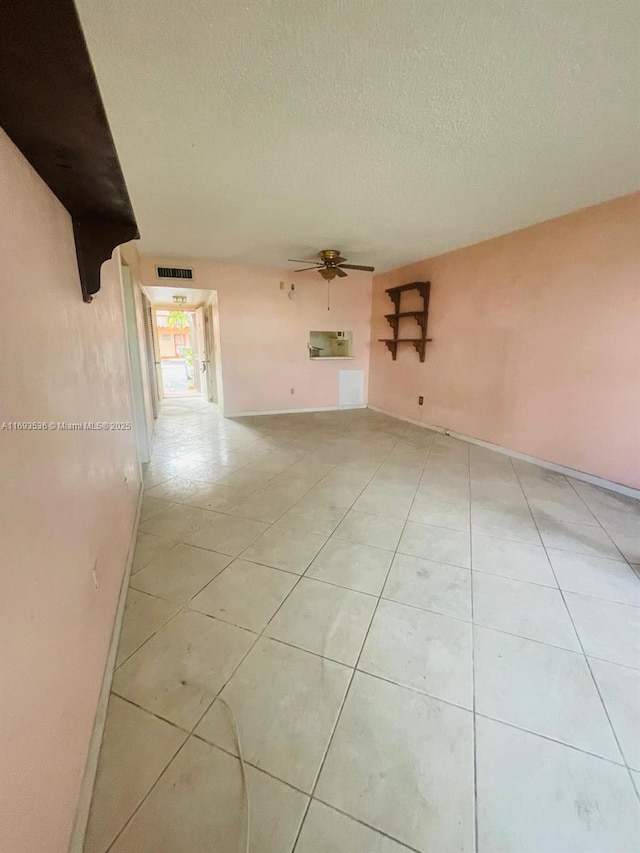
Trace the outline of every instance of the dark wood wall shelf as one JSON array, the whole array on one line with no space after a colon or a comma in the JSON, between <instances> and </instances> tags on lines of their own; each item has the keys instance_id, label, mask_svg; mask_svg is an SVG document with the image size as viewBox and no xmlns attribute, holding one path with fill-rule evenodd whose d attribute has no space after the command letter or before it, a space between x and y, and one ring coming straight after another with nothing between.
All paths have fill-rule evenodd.
<instances>
[{"instance_id":1,"label":"dark wood wall shelf","mask_svg":"<svg viewBox=\"0 0 640 853\"><path fill-rule=\"evenodd\" d=\"M84 301L90 303L100 288L100 269L115 247L140 236L79 19L73 0L54 0L50 2L33 2L22 0L5 0L0 6L0 30L3 36L0 69L0 125L68 211L72 220L80 282Z\"/></svg>"},{"instance_id":2,"label":"dark wood wall shelf","mask_svg":"<svg viewBox=\"0 0 640 853\"><path fill-rule=\"evenodd\" d=\"M394 313L386 314L385 318L393 330L393 338L387 339L378 339L380 343L384 342L391 353L394 361L397 357L397 348L399 343L411 343L419 354L420 362L424 362L426 351L426 343L433 339L427 337L428 310L430 291L430 282L414 282L409 284L387 289L386 291L393 303L395 309ZM423 309L419 311L400 311L402 294L413 290L418 291L422 297ZM404 318L413 318L420 327L422 337L399 337L400 320Z\"/></svg>"}]
</instances>

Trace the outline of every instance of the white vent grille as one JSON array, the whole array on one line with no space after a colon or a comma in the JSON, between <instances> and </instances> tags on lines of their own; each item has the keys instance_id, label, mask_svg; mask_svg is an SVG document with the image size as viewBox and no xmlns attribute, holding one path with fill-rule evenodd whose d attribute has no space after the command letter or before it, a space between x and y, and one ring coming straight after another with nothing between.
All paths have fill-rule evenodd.
<instances>
[{"instance_id":1,"label":"white vent grille","mask_svg":"<svg viewBox=\"0 0 640 853\"><path fill-rule=\"evenodd\" d=\"M156 269L158 279L193 280L193 270L190 268L180 268L164 267L158 266Z\"/></svg>"}]
</instances>

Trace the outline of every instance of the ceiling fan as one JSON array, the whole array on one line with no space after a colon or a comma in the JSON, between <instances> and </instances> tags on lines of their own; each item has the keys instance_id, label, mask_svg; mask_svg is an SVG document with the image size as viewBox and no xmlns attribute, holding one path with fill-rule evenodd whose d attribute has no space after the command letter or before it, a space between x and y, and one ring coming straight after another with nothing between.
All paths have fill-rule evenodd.
<instances>
[{"instance_id":1,"label":"ceiling fan","mask_svg":"<svg viewBox=\"0 0 640 853\"><path fill-rule=\"evenodd\" d=\"M330 281L337 276L342 277L347 276L346 269L367 271L373 272L375 268L371 266L355 265L346 263L347 259L341 257L339 250L331 249L326 249L318 252L319 261L311 260L288 259L292 262L310 264L309 266L294 271L298 272L316 269L325 280Z\"/></svg>"}]
</instances>

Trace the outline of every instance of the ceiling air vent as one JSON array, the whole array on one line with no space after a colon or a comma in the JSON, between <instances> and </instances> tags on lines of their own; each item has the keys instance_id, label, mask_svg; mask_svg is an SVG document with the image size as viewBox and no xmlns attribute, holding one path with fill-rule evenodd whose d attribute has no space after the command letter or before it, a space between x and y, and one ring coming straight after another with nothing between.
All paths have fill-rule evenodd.
<instances>
[{"instance_id":1,"label":"ceiling air vent","mask_svg":"<svg viewBox=\"0 0 640 853\"><path fill-rule=\"evenodd\" d=\"M193 270L190 268L177 268L157 266L156 269L158 279L191 280L193 279Z\"/></svg>"}]
</instances>

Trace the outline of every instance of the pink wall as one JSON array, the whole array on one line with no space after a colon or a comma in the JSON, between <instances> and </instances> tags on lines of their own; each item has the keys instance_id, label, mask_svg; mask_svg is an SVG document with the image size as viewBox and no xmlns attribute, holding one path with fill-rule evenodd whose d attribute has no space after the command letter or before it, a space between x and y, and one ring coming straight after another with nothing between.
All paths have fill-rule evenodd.
<instances>
[{"instance_id":1,"label":"pink wall","mask_svg":"<svg viewBox=\"0 0 640 853\"><path fill-rule=\"evenodd\" d=\"M0 730L1 802L0 849L9 853L64 853L69 843L131 534L140 482L133 432L1 431L0 530L2 549L0 612L2 692ZM118 258L103 265L102 290L92 305L82 303L70 217L4 134L0 133L0 287L2 312L20 321L2 327L0 421L130 421L131 409Z\"/></svg>"},{"instance_id":2,"label":"pink wall","mask_svg":"<svg viewBox=\"0 0 640 853\"><path fill-rule=\"evenodd\" d=\"M362 369L365 373L365 401L370 344L371 278L359 273L331 283L331 310L327 312L327 284L317 273L294 274L289 270L217 265L213 263L186 259L147 257L142 255L142 277L145 285L159 285L155 271L156 264L189 266L194 268L193 288L217 290L219 306L221 355L225 414L294 409L336 407L338 403L338 370ZM307 347L310 330L346 330L354 332L353 361L310 361ZM297 298L293 302L286 297L291 283L295 283ZM285 289L280 291L279 282L285 281Z\"/></svg>"},{"instance_id":3,"label":"pink wall","mask_svg":"<svg viewBox=\"0 0 640 853\"><path fill-rule=\"evenodd\" d=\"M508 448L630 486L640 487L640 354L640 192L375 277L372 313L372 341L369 404L383 410L446 428ZM382 316L394 309L384 289L417 280L431 280L429 335L425 364L408 344L400 346L396 363L378 338L389 337L390 328ZM418 395L425 395L424 407L418 407Z\"/></svg>"}]
</instances>

